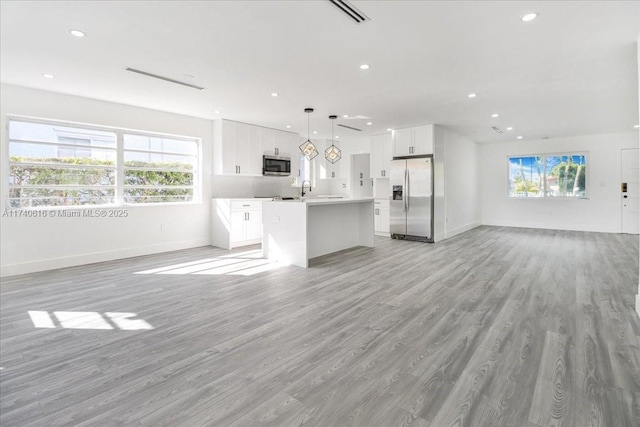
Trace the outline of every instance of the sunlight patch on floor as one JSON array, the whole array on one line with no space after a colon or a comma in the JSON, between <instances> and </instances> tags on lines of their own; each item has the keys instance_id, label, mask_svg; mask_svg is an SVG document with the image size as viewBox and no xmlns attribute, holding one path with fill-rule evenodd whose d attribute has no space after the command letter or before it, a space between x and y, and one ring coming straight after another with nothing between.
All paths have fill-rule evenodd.
<instances>
[{"instance_id":1,"label":"sunlight patch on floor","mask_svg":"<svg viewBox=\"0 0 640 427\"><path fill-rule=\"evenodd\" d=\"M27 311L30 317L32 322L36 328L46 328L53 329L57 328L54 318L62 329L78 329L111 330L116 329L132 331L133 330L147 330L154 329L149 323L142 319L135 319L137 313L109 312L104 313L104 316L97 312L79 312L55 311L52 316L46 311Z\"/></svg>"},{"instance_id":2,"label":"sunlight patch on floor","mask_svg":"<svg viewBox=\"0 0 640 427\"><path fill-rule=\"evenodd\" d=\"M248 276L276 269L286 265L277 261L263 258L261 249L236 253L195 261L170 265L134 273L135 274L188 275L188 274L201 275L237 275Z\"/></svg>"}]
</instances>

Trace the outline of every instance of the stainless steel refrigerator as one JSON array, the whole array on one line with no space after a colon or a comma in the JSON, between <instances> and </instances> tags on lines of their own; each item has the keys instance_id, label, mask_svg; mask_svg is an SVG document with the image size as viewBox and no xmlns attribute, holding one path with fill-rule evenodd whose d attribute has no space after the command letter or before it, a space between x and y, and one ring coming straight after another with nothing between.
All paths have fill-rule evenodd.
<instances>
[{"instance_id":1,"label":"stainless steel refrigerator","mask_svg":"<svg viewBox=\"0 0 640 427\"><path fill-rule=\"evenodd\" d=\"M392 193L390 203L390 232L392 238L415 240L433 242L433 156L422 157L395 159L391 161L390 170L390 182Z\"/></svg>"}]
</instances>

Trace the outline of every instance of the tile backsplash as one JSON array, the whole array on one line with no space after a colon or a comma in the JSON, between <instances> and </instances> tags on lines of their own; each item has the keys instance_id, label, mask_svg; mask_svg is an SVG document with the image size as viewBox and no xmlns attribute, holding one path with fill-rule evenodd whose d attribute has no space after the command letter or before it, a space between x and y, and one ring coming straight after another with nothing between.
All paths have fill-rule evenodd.
<instances>
[{"instance_id":1,"label":"tile backsplash","mask_svg":"<svg viewBox=\"0 0 640 427\"><path fill-rule=\"evenodd\" d=\"M290 197L300 195L300 186L292 187L291 182L289 177L274 177L264 176L254 177L211 175L211 186L212 190L211 198L250 198L256 196L279 196ZM316 180L312 189L312 194L336 194L348 196L348 187L343 189L342 182L346 183L346 180L333 179L335 180Z\"/></svg>"}]
</instances>

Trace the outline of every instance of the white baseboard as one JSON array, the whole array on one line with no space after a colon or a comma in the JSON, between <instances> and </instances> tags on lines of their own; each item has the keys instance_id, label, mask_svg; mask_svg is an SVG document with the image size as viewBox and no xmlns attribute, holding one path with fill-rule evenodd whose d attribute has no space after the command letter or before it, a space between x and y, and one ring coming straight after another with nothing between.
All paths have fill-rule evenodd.
<instances>
[{"instance_id":1,"label":"white baseboard","mask_svg":"<svg viewBox=\"0 0 640 427\"><path fill-rule=\"evenodd\" d=\"M16 264L2 265L0 268L0 277L7 277L16 275L32 273L62 268L127 258L158 253L204 246L210 245L209 239L197 239L193 240L178 241L146 246L134 247L71 256L39 260Z\"/></svg>"},{"instance_id":2,"label":"white baseboard","mask_svg":"<svg viewBox=\"0 0 640 427\"><path fill-rule=\"evenodd\" d=\"M456 235L463 233L479 226L482 225L480 222L475 222L470 224L450 230L446 228L445 234L445 238L450 238Z\"/></svg>"}]
</instances>

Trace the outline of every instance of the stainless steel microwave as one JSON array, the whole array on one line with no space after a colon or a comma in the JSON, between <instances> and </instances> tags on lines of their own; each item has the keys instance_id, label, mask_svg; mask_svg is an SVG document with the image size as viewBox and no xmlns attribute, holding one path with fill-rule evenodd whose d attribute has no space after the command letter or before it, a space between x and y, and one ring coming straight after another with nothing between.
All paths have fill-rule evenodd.
<instances>
[{"instance_id":1,"label":"stainless steel microwave","mask_svg":"<svg viewBox=\"0 0 640 427\"><path fill-rule=\"evenodd\" d=\"M263 175L289 176L291 173L291 161L289 157L284 157L267 155L263 155Z\"/></svg>"}]
</instances>

